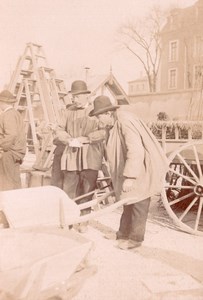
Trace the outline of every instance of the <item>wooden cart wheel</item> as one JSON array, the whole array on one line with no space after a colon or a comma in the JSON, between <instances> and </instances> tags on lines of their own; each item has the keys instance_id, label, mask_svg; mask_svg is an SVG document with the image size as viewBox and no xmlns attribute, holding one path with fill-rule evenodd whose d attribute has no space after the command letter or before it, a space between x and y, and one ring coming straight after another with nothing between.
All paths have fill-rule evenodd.
<instances>
[{"instance_id":1,"label":"wooden cart wheel","mask_svg":"<svg viewBox=\"0 0 203 300\"><path fill-rule=\"evenodd\" d=\"M172 153L170 154L169 158L170 166L166 176L165 185L162 194L163 203L169 215L178 226L184 231L198 235L203 235L203 214L202 210L203 204L203 140L189 143L182 146Z\"/></svg>"}]
</instances>

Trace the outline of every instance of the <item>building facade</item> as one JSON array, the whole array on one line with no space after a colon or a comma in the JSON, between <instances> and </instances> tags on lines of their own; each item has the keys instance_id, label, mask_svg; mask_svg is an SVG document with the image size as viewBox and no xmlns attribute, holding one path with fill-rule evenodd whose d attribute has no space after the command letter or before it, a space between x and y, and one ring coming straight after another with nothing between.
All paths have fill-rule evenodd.
<instances>
[{"instance_id":1,"label":"building facade","mask_svg":"<svg viewBox=\"0 0 203 300\"><path fill-rule=\"evenodd\" d=\"M171 120L203 120L203 0L198 0L192 6L181 9L176 9L172 10L161 33L162 52L157 84L157 93L150 93L149 91L139 90L138 85L142 83L142 78L129 82L129 102L135 106L136 113L146 120L155 120L159 112L165 112Z\"/></svg>"},{"instance_id":2,"label":"building facade","mask_svg":"<svg viewBox=\"0 0 203 300\"><path fill-rule=\"evenodd\" d=\"M149 93L149 85L147 77L142 77L135 80L131 81L128 82L128 94L129 96L137 94L144 94Z\"/></svg>"},{"instance_id":3,"label":"building facade","mask_svg":"<svg viewBox=\"0 0 203 300\"><path fill-rule=\"evenodd\" d=\"M172 10L164 27L161 34L162 48L161 63L159 77L159 84L160 92L185 90L190 89L197 89L202 88L203 84L203 0L198 0L194 5L183 9L176 9Z\"/></svg>"}]
</instances>

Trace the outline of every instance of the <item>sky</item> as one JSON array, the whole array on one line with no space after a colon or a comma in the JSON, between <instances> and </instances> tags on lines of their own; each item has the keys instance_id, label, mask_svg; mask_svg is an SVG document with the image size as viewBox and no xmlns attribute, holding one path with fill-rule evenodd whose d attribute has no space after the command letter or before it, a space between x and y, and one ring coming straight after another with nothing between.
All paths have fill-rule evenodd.
<instances>
[{"instance_id":1,"label":"sky","mask_svg":"<svg viewBox=\"0 0 203 300\"><path fill-rule=\"evenodd\" d=\"M116 31L122 23L132 18L139 19L149 14L150 8L157 4L164 8L175 6L182 7L186 7L194 4L196 0L85 0L0 0L0 89L3 89L6 84L9 83L11 75L15 68L17 63L18 57L23 54L27 42L36 43L42 45L50 67L54 68L58 77L63 78L67 84L73 80L86 78L86 67L89 67L88 76L109 74L111 68L113 74L126 90L128 81L134 80L139 76L142 69L138 61L129 53L119 47L115 40Z\"/></svg>"}]
</instances>

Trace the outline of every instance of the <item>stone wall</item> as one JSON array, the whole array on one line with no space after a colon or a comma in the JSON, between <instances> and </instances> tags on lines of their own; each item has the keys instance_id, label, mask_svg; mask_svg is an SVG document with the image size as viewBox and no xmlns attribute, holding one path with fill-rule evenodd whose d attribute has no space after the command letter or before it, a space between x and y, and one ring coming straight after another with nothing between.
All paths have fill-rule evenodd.
<instances>
[{"instance_id":1,"label":"stone wall","mask_svg":"<svg viewBox=\"0 0 203 300\"><path fill-rule=\"evenodd\" d=\"M183 91L185 92L161 93L151 94L137 95L129 96L130 107L124 106L123 110L124 109L130 109L131 111L135 111L137 115L147 121L156 120L158 112L165 112L169 116L170 120L188 120L186 119L195 120L198 118L198 114L200 114L199 108L201 108L201 114L203 114L203 103L202 105L203 99L200 91Z\"/></svg>"}]
</instances>

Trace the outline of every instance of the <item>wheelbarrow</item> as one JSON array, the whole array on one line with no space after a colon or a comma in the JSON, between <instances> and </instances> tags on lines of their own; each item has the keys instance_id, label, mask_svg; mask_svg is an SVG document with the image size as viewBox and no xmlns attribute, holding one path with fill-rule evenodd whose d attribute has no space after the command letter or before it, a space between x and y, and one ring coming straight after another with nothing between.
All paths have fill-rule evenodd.
<instances>
[{"instance_id":1,"label":"wheelbarrow","mask_svg":"<svg viewBox=\"0 0 203 300\"><path fill-rule=\"evenodd\" d=\"M0 242L2 246L0 248L0 290L3 294L2 299L0 293L0 300L5 300L8 294L10 299L35 300L46 299L50 296L63 294L61 299L71 299L71 281L77 270L83 264L92 248L92 242L88 240L81 235L69 229L70 225L80 223L95 218L100 215L114 210L121 205L125 204L129 199L122 200L108 206L100 204L107 198L114 193L112 191L103 195L98 197L94 196L92 200L81 204L76 203L81 197L72 200L59 188L51 186L45 186L0 192L0 209L8 224L8 227L0 230ZM91 206L91 212L87 215L81 215L81 210ZM86 197L92 193L81 196Z\"/></svg>"}]
</instances>

